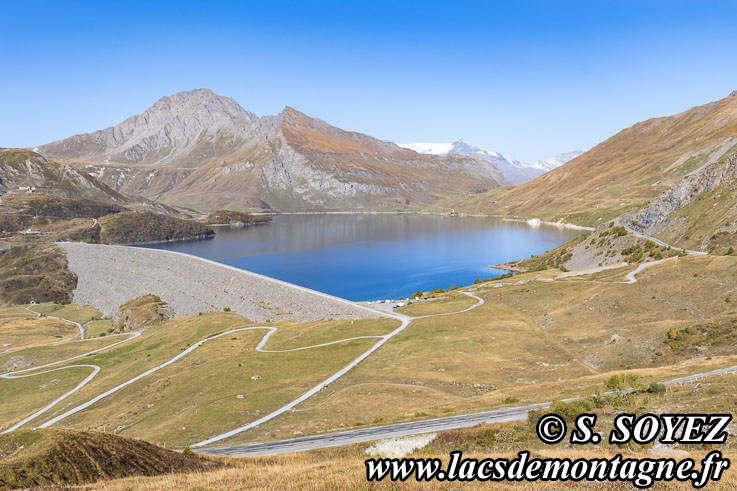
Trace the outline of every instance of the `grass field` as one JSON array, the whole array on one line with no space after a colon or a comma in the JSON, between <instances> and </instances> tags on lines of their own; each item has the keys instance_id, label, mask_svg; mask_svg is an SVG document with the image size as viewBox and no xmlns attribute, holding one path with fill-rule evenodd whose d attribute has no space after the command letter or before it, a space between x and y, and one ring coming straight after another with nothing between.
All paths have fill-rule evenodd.
<instances>
[{"instance_id":1,"label":"grass field","mask_svg":"<svg viewBox=\"0 0 737 491\"><path fill-rule=\"evenodd\" d=\"M284 353L261 353L253 349L268 332L266 328L237 332L205 344L184 358L117 392L84 411L60 422L59 426L112 431L180 447L257 418L288 402L341 368L375 343L377 339L360 339L318 348ZM142 336L114 348L66 364L84 363L101 367L101 371L90 383L39 419L45 421L170 359L194 343L221 332L254 326L236 314L211 313L200 316L175 319L143 332ZM360 336L380 336L396 328L400 322L392 319L273 324L277 329L264 349L285 350ZM70 369L68 373L62 372L10 381L0 379L0 387L5 387L12 400L0 404L0 411L7 406L9 417L4 421L9 425L37 409L53 398L44 396L38 388L48 378L58 379L55 384L68 390L89 373L89 369ZM63 346L40 347L0 357L0 367L24 367L32 362L36 365L61 359L124 339L120 337L104 337L88 341L67 343ZM96 329L109 326L109 321L92 321ZM53 392L57 396L65 391L61 388ZM76 311L76 319L85 315Z\"/></svg>"},{"instance_id":2,"label":"grass field","mask_svg":"<svg viewBox=\"0 0 737 491\"><path fill-rule=\"evenodd\" d=\"M404 483L386 481L369 485L366 481L366 449L374 443L368 442L343 447L267 457L231 459L232 468L200 473L166 475L151 478L137 477L98 483L88 489L111 490L216 489L424 489L473 488L554 490L563 487L569 489L632 489L624 484L560 483L497 483L493 485L479 482L464 483L416 482L412 479ZM620 453L625 458L663 457L647 453L653 445L630 444L623 447L613 446L604 442L600 445L573 446L566 442L552 446L541 443L529 422L521 421L440 432L426 447L410 453L406 457L439 458L447 466L450 451L461 450L465 458L515 458L518 451L527 450L536 458L610 458ZM698 382L669 387L665 394L651 394L645 391L625 397L605 401L592 409L598 416L596 429L606 435L611 430L613 416L622 412L643 413L702 412L714 413L731 411L734 399L737 395L737 375L706 378ZM699 462L709 450L719 450L732 461L737 457L733 443L729 439L725 445L707 448L702 445L677 446L678 450L686 451L688 455L674 458L679 460L688 456ZM719 482L708 485L706 489L737 489L737 469L728 468ZM673 481L654 485L653 489L693 489L690 484Z\"/></svg>"},{"instance_id":3,"label":"grass field","mask_svg":"<svg viewBox=\"0 0 737 491\"><path fill-rule=\"evenodd\" d=\"M81 323L84 323L96 318L101 318L102 314L97 310L91 307L75 305L62 305L48 302L32 306L33 310L42 314L44 314L62 318Z\"/></svg>"},{"instance_id":4,"label":"grass field","mask_svg":"<svg viewBox=\"0 0 737 491\"><path fill-rule=\"evenodd\" d=\"M102 320L96 320L90 321L84 324L85 332L85 338L95 338L108 333L112 326L112 321L108 319L104 319Z\"/></svg>"},{"instance_id":5,"label":"grass field","mask_svg":"<svg viewBox=\"0 0 737 491\"><path fill-rule=\"evenodd\" d=\"M671 260L642 271L634 284L621 284L631 267L550 282L536 281L540 273L517 274L513 280L490 282L476 287L476 294L487 300L483 306L463 314L417 320L348 375L292 412L232 440L257 441L272 438L288 438L296 432L314 433L338 429L479 411L502 406L509 397L525 404L590 393L613 373L636 373L651 381L737 364L732 337L724 335L693 337L697 345L675 350L669 343L669 332L703 324L708 320L728 322L735 307L725 300L736 285L737 261L730 257L687 257Z\"/></svg>"},{"instance_id":6,"label":"grass field","mask_svg":"<svg viewBox=\"0 0 737 491\"><path fill-rule=\"evenodd\" d=\"M67 359L114 343L122 339L118 337L107 337L103 338L93 339L83 341L75 340L55 345L36 346L0 355L0 373L28 368L35 366L39 366L58 361Z\"/></svg>"},{"instance_id":7,"label":"grass field","mask_svg":"<svg viewBox=\"0 0 737 491\"><path fill-rule=\"evenodd\" d=\"M3 316L0 320L0 352L9 349L17 349L42 344L61 341L79 334L78 329L72 324L55 319L45 318L36 319L32 318Z\"/></svg>"},{"instance_id":8,"label":"grass field","mask_svg":"<svg viewBox=\"0 0 737 491\"><path fill-rule=\"evenodd\" d=\"M477 301L469 296L455 294L442 298L414 302L407 306L395 309L396 312L415 317L438 314L463 310L475 304Z\"/></svg>"},{"instance_id":9,"label":"grass field","mask_svg":"<svg viewBox=\"0 0 737 491\"><path fill-rule=\"evenodd\" d=\"M545 401L591 393L614 373L632 373L649 382L737 364L731 327L736 317L730 299L737 275L737 259L730 257L690 256L672 259L640 272L634 285L623 282L631 267L543 282L538 277L551 278L550 272L524 274L471 287L486 304L461 314L418 319L346 375L298 407L261 426L226 442L254 441L491 409L509 404ZM234 333L209 342L179 361L128 386L91 407L58 423L71 428L112 431L181 447L254 420L283 405L338 370L374 344L377 339L358 339L313 349L281 353L260 353L254 349L268 331L261 329ZM166 361L201 340L223 331L254 326L235 314L211 313L200 316L172 319L115 348L84 358L84 363L100 366L102 372L90 383L44 417L48 419ZM264 348L268 350L286 350L361 336L382 336L397 327L397 319L272 324L277 328ZM12 355L12 364L57 360L87 344L97 346L114 341L108 337L56 346L32 348ZM405 309L416 316L463 310L477 301L453 291L447 298L417 303ZM29 409L38 407L37 381L30 378L13 386L22 402L9 408L18 420L23 399L35 397ZM10 355L0 356L0 368L9 369ZM103 330L107 321L94 321L88 325ZM93 312L71 312L80 318L93 316Z\"/></svg>"}]
</instances>

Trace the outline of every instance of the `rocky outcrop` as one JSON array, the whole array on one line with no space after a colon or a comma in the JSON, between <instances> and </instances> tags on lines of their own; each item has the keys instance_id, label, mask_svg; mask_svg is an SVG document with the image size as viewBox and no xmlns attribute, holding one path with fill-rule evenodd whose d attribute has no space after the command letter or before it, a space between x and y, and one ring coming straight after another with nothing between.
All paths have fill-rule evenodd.
<instances>
[{"instance_id":1,"label":"rocky outcrop","mask_svg":"<svg viewBox=\"0 0 737 491\"><path fill-rule=\"evenodd\" d=\"M686 177L663 193L656 199L645 206L635 215L624 215L619 221L636 231L650 235L658 235L671 226L674 219L674 214L691 203L702 194L711 192L722 186L729 185L737 181L737 154L730 157L708 165L690 176Z\"/></svg>"}]
</instances>

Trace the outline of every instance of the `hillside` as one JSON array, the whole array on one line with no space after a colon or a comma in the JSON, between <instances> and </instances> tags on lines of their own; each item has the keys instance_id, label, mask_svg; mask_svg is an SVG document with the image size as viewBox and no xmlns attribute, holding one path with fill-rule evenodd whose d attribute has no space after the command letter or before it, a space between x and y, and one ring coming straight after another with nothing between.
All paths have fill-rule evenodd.
<instances>
[{"instance_id":1,"label":"hillside","mask_svg":"<svg viewBox=\"0 0 737 491\"><path fill-rule=\"evenodd\" d=\"M214 230L199 222L159 214L134 212L124 212L105 216L99 220L99 242L105 244L142 244L160 242L168 242L189 239L202 239L214 237Z\"/></svg>"},{"instance_id":2,"label":"hillside","mask_svg":"<svg viewBox=\"0 0 737 491\"><path fill-rule=\"evenodd\" d=\"M453 202L454 207L464 211L539 218L554 221L562 220L581 225L596 225L625 213L635 211L683 178L737 150L737 91L724 99L693 108L676 115L650 119L623 130L582 155L535 179L513 188L504 188Z\"/></svg>"},{"instance_id":3,"label":"hillside","mask_svg":"<svg viewBox=\"0 0 737 491\"><path fill-rule=\"evenodd\" d=\"M143 441L113 435L109 433L46 429L33 431L25 430L0 435L0 488L24 488L53 485L74 485L133 476L153 476L169 473L199 472L221 468L224 464L194 456L186 456Z\"/></svg>"},{"instance_id":4,"label":"hillside","mask_svg":"<svg viewBox=\"0 0 737 491\"><path fill-rule=\"evenodd\" d=\"M287 211L414 209L430 206L443 200L487 191L510 183L494 166L477 157L423 155L360 133L344 131L287 106L279 115L258 118L242 108L231 99L216 95L206 88L164 97L143 113L112 127L89 134L79 135L38 147L38 152L83 169L120 192L145 196L167 203L207 210L223 208L236 210L265 209Z\"/></svg>"},{"instance_id":5,"label":"hillside","mask_svg":"<svg viewBox=\"0 0 737 491\"><path fill-rule=\"evenodd\" d=\"M238 212L230 210L217 210L206 217L202 222L211 225L229 225L242 226L269 223L272 219L270 216L258 215L247 213Z\"/></svg>"},{"instance_id":6,"label":"hillside","mask_svg":"<svg viewBox=\"0 0 737 491\"><path fill-rule=\"evenodd\" d=\"M641 233L651 235L678 246L712 253L733 254L737 239L737 153L706 166L683 179L633 215L626 215L620 220L631 228Z\"/></svg>"},{"instance_id":7,"label":"hillside","mask_svg":"<svg viewBox=\"0 0 737 491\"><path fill-rule=\"evenodd\" d=\"M70 166L57 163L38 154L24 149L0 148L0 194L4 194L16 192L27 192L31 190L47 193L53 193L57 196L67 198L75 198L93 200L122 204L130 200L83 172L77 170Z\"/></svg>"}]
</instances>

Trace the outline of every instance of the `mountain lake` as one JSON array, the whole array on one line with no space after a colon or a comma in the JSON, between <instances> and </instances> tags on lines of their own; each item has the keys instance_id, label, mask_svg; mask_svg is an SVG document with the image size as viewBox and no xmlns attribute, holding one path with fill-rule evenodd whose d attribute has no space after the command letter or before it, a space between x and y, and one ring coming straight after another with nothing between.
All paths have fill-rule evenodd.
<instances>
[{"instance_id":1,"label":"mountain lake","mask_svg":"<svg viewBox=\"0 0 737 491\"><path fill-rule=\"evenodd\" d=\"M505 272L488 266L521 259L550 250L581 234L581 230L542 224L536 227L523 222L484 217L458 217L418 214L283 214L274 216L272 223L240 228L216 227L216 236L212 239L149 245L144 247L183 252L261 274L354 301L406 298L416 291L473 284L474 280L497 276Z\"/></svg>"}]
</instances>

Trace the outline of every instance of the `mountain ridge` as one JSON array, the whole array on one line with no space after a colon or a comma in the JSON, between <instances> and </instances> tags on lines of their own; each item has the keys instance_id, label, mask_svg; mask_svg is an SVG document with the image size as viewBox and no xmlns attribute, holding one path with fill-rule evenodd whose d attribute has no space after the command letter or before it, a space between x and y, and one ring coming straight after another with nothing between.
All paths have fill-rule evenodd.
<instances>
[{"instance_id":1,"label":"mountain ridge","mask_svg":"<svg viewBox=\"0 0 737 491\"><path fill-rule=\"evenodd\" d=\"M510 183L497 168L476 157L422 155L361 133L346 131L287 106L279 114L259 117L245 110L232 99L217 95L208 89L198 89L162 98L141 114L130 117L121 123L92 133L78 135L37 147L39 153L82 169L119 191L143 196L167 203L207 210L224 208L290 211L365 210L405 210L432 206L448 198L483 192Z\"/></svg>"},{"instance_id":2,"label":"mountain ridge","mask_svg":"<svg viewBox=\"0 0 737 491\"><path fill-rule=\"evenodd\" d=\"M635 212L648 201L654 199L684 177L728 155L737 151L737 97L730 96L723 99L694 107L675 115L648 119L624 129L569 162L534 179L513 188L493 191L453 202L454 208L469 212L535 218L556 222L561 220L578 225L595 226L624 214Z\"/></svg>"},{"instance_id":3,"label":"mountain ridge","mask_svg":"<svg viewBox=\"0 0 737 491\"><path fill-rule=\"evenodd\" d=\"M495 151L478 147L465 139L461 138L451 143L438 143L424 142L400 144L398 145L423 154L444 155L452 154L466 156L477 156L497 167L512 184L521 184L559 166L582 153L581 151L574 151L560 154L545 160L538 160L532 164L522 162Z\"/></svg>"}]
</instances>

